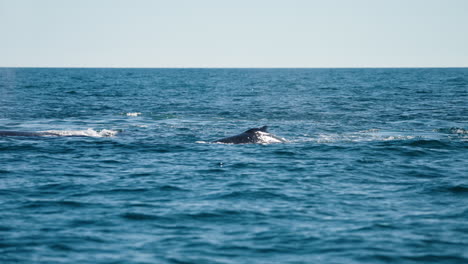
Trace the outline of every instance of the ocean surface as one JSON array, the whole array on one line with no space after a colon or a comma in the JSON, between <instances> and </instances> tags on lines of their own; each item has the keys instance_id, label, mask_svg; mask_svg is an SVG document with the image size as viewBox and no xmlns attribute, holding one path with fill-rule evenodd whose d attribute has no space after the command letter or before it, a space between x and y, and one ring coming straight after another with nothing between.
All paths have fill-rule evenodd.
<instances>
[{"instance_id":1,"label":"ocean surface","mask_svg":"<svg viewBox=\"0 0 468 264\"><path fill-rule=\"evenodd\" d=\"M0 131L38 132L30 136L0 135L0 263L227 263L438 263L468 263L468 68L444 69L68 69L0 68ZM212 141L265 125L269 126L270 132L288 141L276 144L219 144Z\"/></svg>"}]
</instances>

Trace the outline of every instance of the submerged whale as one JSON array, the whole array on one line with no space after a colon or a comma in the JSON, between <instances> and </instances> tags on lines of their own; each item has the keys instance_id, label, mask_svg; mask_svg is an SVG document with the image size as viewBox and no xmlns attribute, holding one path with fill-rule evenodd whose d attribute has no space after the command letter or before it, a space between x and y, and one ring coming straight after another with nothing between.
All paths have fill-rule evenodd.
<instances>
[{"instance_id":1,"label":"submerged whale","mask_svg":"<svg viewBox=\"0 0 468 264\"><path fill-rule=\"evenodd\" d=\"M86 130L57 130L39 131L35 132L13 131L0 131L0 137L112 137L118 134L118 131L108 130L104 129L99 131L94 130L90 128Z\"/></svg>"},{"instance_id":2,"label":"submerged whale","mask_svg":"<svg viewBox=\"0 0 468 264\"><path fill-rule=\"evenodd\" d=\"M237 144L259 144L278 143L282 143L287 141L282 138L276 136L272 134L267 131L268 126L262 126L264 127L250 129L238 135L217 140L212 142L214 143Z\"/></svg>"},{"instance_id":3,"label":"submerged whale","mask_svg":"<svg viewBox=\"0 0 468 264\"><path fill-rule=\"evenodd\" d=\"M31 132L13 131L0 131L0 137L16 136L25 137L33 137L50 136L58 136L58 134L46 132Z\"/></svg>"}]
</instances>

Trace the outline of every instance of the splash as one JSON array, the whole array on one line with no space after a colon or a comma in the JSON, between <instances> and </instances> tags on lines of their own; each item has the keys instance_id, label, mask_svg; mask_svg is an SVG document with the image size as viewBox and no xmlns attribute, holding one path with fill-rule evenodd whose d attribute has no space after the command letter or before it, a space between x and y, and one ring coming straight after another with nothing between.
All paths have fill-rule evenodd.
<instances>
[{"instance_id":1,"label":"splash","mask_svg":"<svg viewBox=\"0 0 468 264\"><path fill-rule=\"evenodd\" d=\"M55 136L72 137L74 136L79 137L113 137L119 133L118 131L112 130L103 129L99 131L89 128L86 130L52 130L42 131L38 132L40 133L44 136Z\"/></svg>"},{"instance_id":2,"label":"splash","mask_svg":"<svg viewBox=\"0 0 468 264\"><path fill-rule=\"evenodd\" d=\"M282 143L287 141L286 139L275 136L267 132L257 131L259 132L256 132L260 144L265 144L278 143Z\"/></svg>"}]
</instances>

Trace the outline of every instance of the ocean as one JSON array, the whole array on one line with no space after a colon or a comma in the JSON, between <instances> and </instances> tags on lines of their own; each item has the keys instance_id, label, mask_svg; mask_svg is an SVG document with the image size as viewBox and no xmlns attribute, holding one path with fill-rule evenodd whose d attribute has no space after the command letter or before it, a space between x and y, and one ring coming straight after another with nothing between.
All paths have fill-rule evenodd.
<instances>
[{"instance_id":1,"label":"ocean","mask_svg":"<svg viewBox=\"0 0 468 264\"><path fill-rule=\"evenodd\" d=\"M0 68L0 131L32 132L30 136L0 135L0 263L283 263L438 263L468 263L468 68L324 69L134 69ZM266 125L271 133L288 141L274 144L219 144L212 141Z\"/></svg>"}]
</instances>

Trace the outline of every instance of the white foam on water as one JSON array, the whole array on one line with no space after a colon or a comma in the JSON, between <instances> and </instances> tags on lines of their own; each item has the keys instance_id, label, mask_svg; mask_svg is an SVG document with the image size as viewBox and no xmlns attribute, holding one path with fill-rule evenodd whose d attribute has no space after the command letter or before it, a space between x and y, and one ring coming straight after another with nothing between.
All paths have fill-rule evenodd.
<instances>
[{"instance_id":1,"label":"white foam on water","mask_svg":"<svg viewBox=\"0 0 468 264\"><path fill-rule=\"evenodd\" d=\"M360 131L362 132L343 134L319 134L313 137L310 137L303 140L295 140L295 142L307 142L307 141L319 143L325 143L348 142L368 142L389 141L406 140L410 140L423 136L413 135L406 135L398 133L391 132L385 133L387 132L375 132L375 130Z\"/></svg>"},{"instance_id":2,"label":"white foam on water","mask_svg":"<svg viewBox=\"0 0 468 264\"><path fill-rule=\"evenodd\" d=\"M86 129L88 130L53 130L41 131L38 133L44 133L44 136L72 136L93 137L112 137L118 134L120 132L113 130L111 130L103 129L99 131L94 130L90 128Z\"/></svg>"},{"instance_id":3,"label":"white foam on water","mask_svg":"<svg viewBox=\"0 0 468 264\"><path fill-rule=\"evenodd\" d=\"M129 113L126 113L123 115L135 117L138 116L139 116L143 113L137 112L127 112Z\"/></svg>"}]
</instances>

